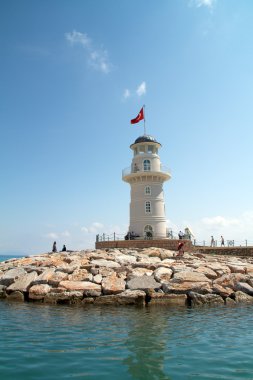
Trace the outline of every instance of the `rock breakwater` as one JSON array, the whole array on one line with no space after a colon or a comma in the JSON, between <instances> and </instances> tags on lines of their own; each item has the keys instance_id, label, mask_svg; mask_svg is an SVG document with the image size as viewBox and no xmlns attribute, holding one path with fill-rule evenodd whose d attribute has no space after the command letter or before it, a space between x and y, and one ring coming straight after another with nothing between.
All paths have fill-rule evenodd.
<instances>
[{"instance_id":1,"label":"rock breakwater","mask_svg":"<svg viewBox=\"0 0 253 380\"><path fill-rule=\"evenodd\" d=\"M35 302L40 302L48 304L73 304L83 305L88 304L111 305L186 305L198 306L208 304L225 304L229 305L244 302L253 302L253 258L249 257L245 258L240 257L220 256L196 253L185 253L183 258L175 257L176 252L160 248L151 247L143 249L123 249L89 250L74 252L47 253L39 255L10 260L0 263L0 298L9 300Z\"/></svg>"}]
</instances>

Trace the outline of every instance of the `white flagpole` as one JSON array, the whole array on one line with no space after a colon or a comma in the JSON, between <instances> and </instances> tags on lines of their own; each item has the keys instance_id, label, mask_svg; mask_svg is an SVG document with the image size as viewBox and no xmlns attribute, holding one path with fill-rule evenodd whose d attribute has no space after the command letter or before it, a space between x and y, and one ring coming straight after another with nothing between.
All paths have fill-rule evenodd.
<instances>
[{"instance_id":1,"label":"white flagpole","mask_svg":"<svg viewBox=\"0 0 253 380\"><path fill-rule=\"evenodd\" d=\"M144 121L144 137L146 135L146 131L145 118L145 105L143 105Z\"/></svg>"}]
</instances>

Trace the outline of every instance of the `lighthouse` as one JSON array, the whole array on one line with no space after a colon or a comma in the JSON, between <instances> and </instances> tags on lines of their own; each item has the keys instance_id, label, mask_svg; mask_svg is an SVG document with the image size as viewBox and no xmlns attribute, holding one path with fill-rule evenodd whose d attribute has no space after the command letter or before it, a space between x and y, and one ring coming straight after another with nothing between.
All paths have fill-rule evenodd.
<instances>
[{"instance_id":1,"label":"lighthouse","mask_svg":"<svg viewBox=\"0 0 253 380\"><path fill-rule=\"evenodd\" d=\"M134 143L129 146L133 152L133 156L131 166L123 170L122 175L122 180L130 184L131 190L130 213L129 236L133 236L145 239L162 239L166 238L166 226L165 205L163 187L163 183L171 178L170 172L166 167L162 166L158 152L162 145L152 136L144 134L136 139Z\"/></svg>"}]
</instances>

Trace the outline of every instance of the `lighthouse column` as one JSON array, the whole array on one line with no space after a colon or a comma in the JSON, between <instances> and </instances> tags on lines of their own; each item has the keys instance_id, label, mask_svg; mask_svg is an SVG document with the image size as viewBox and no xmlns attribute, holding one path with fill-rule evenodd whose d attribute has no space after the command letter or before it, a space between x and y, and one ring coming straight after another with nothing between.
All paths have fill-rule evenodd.
<instances>
[{"instance_id":1,"label":"lighthouse column","mask_svg":"<svg viewBox=\"0 0 253 380\"><path fill-rule=\"evenodd\" d=\"M161 146L152 136L145 135L136 139L134 143L130 147L134 152L131 167L124 170L122 177L124 181L129 183L131 187L130 218L129 232L139 236L141 238L158 238L156 239L166 238L166 225L165 206L163 188L163 183L171 177L168 169L162 166L158 155L158 151Z\"/></svg>"}]
</instances>

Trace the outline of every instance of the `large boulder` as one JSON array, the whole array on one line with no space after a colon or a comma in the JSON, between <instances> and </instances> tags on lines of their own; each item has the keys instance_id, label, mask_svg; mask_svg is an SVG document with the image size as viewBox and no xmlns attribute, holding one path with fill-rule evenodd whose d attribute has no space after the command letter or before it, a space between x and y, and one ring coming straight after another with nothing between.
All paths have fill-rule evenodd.
<instances>
[{"instance_id":1,"label":"large boulder","mask_svg":"<svg viewBox=\"0 0 253 380\"><path fill-rule=\"evenodd\" d=\"M224 302L221 296L214 294L208 294L204 295L196 293L197 292L190 291L188 294L189 297L191 301L191 305L193 306L208 305L215 305L219 304L224 305Z\"/></svg>"},{"instance_id":2,"label":"large boulder","mask_svg":"<svg viewBox=\"0 0 253 380\"><path fill-rule=\"evenodd\" d=\"M212 293L212 289L209 282L197 282L199 281L192 282L188 281L180 282L174 282L173 280L168 283L163 283L162 286L163 291L166 293L182 294L186 294L190 291L193 291L201 294L205 294Z\"/></svg>"},{"instance_id":3,"label":"large boulder","mask_svg":"<svg viewBox=\"0 0 253 380\"><path fill-rule=\"evenodd\" d=\"M147 266L157 265L155 264L161 263L161 259L158 257L153 257L143 256L138 259L138 264L141 264L144 268L144 266L148 267Z\"/></svg>"},{"instance_id":4,"label":"large boulder","mask_svg":"<svg viewBox=\"0 0 253 380\"><path fill-rule=\"evenodd\" d=\"M161 288L161 284L156 281L153 276L144 276L146 275L139 277L134 277L128 281L127 282L127 288L129 288L131 290L138 290L136 289L143 290L153 289L157 290Z\"/></svg>"},{"instance_id":5,"label":"large boulder","mask_svg":"<svg viewBox=\"0 0 253 380\"><path fill-rule=\"evenodd\" d=\"M243 282L239 282L235 284L234 289L234 290L243 292L251 296L253 296L253 287L248 284L248 283Z\"/></svg>"},{"instance_id":6,"label":"large boulder","mask_svg":"<svg viewBox=\"0 0 253 380\"><path fill-rule=\"evenodd\" d=\"M98 267L115 268L119 268L120 266L120 264L116 262L110 260L100 259L95 259L97 260L92 260L91 263L92 266Z\"/></svg>"},{"instance_id":7,"label":"large boulder","mask_svg":"<svg viewBox=\"0 0 253 380\"><path fill-rule=\"evenodd\" d=\"M119 254L121 255L115 256L115 261L121 265L121 266L124 265L130 265L134 263L136 263L137 260L135 256L128 255L124 254Z\"/></svg>"},{"instance_id":8,"label":"large boulder","mask_svg":"<svg viewBox=\"0 0 253 380\"><path fill-rule=\"evenodd\" d=\"M212 289L213 293L220 295L220 296L225 298L226 297L230 297L234 292L234 290L228 287L224 287L218 284L213 284Z\"/></svg>"},{"instance_id":9,"label":"large boulder","mask_svg":"<svg viewBox=\"0 0 253 380\"><path fill-rule=\"evenodd\" d=\"M7 294L6 296L6 286L2 285L0 285L0 299L6 298Z\"/></svg>"},{"instance_id":10,"label":"large boulder","mask_svg":"<svg viewBox=\"0 0 253 380\"><path fill-rule=\"evenodd\" d=\"M68 281L62 281L59 283L59 287L66 289L66 291L82 291L84 295L89 296L100 296L101 294L101 286L98 284L93 283L88 281L72 281L66 280Z\"/></svg>"},{"instance_id":11,"label":"large boulder","mask_svg":"<svg viewBox=\"0 0 253 380\"><path fill-rule=\"evenodd\" d=\"M24 302L24 296L23 292L19 291L15 291L11 292L11 293L7 295L7 300L9 301L13 301Z\"/></svg>"},{"instance_id":12,"label":"large boulder","mask_svg":"<svg viewBox=\"0 0 253 380\"><path fill-rule=\"evenodd\" d=\"M202 265L202 266L197 267L195 270L195 272L201 273L205 275L208 278L212 280L217 278L218 276L216 272L211 269L207 267Z\"/></svg>"},{"instance_id":13,"label":"large boulder","mask_svg":"<svg viewBox=\"0 0 253 380\"><path fill-rule=\"evenodd\" d=\"M102 281L102 288L103 294L107 295L111 294L115 294L123 292L125 289L125 284L126 286L125 280L117 276L117 275L115 272L110 275L111 276L105 277Z\"/></svg>"},{"instance_id":14,"label":"large boulder","mask_svg":"<svg viewBox=\"0 0 253 380\"><path fill-rule=\"evenodd\" d=\"M36 300L40 300L44 299L45 295L49 293L51 288L48 284L36 284L38 285L33 285L29 290L29 299Z\"/></svg>"},{"instance_id":15,"label":"large boulder","mask_svg":"<svg viewBox=\"0 0 253 380\"><path fill-rule=\"evenodd\" d=\"M6 286L7 286L11 285L14 281L23 276L27 273L26 272L22 267L17 267L19 268L15 268L8 270L2 274L1 278L0 279L0 284Z\"/></svg>"},{"instance_id":16,"label":"large boulder","mask_svg":"<svg viewBox=\"0 0 253 380\"><path fill-rule=\"evenodd\" d=\"M24 292L28 291L29 288L36 279L38 277L37 272L34 271L34 272L24 274L24 275L20 277L13 283L7 288L7 293L17 291Z\"/></svg>"},{"instance_id":17,"label":"large boulder","mask_svg":"<svg viewBox=\"0 0 253 380\"><path fill-rule=\"evenodd\" d=\"M86 270L88 269L75 269L73 273L68 275L68 280L73 281L92 281L93 277L93 275Z\"/></svg>"},{"instance_id":18,"label":"large boulder","mask_svg":"<svg viewBox=\"0 0 253 380\"><path fill-rule=\"evenodd\" d=\"M227 265L231 272L232 273L240 273L245 274L246 272L246 267L244 263L239 263L235 262L233 263L228 263Z\"/></svg>"},{"instance_id":19,"label":"large boulder","mask_svg":"<svg viewBox=\"0 0 253 380\"><path fill-rule=\"evenodd\" d=\"M58 286L58 285L61 281L68 280L68 273L62 272L61 271L57 269L48 279L48 284L54 286Z\"/></svg>"},{"instance_id":20,"label":"large boulder","mask_svg":"<svg viewBox=\"0 0 253 380\"><path fill-rule=\"evenodd\" d=\"M215 272L216 272L218 276L223 276L223 275L231 273L231 272L228 266L218 262L214 262L212 263L208 263L207 266L209 268Z\"/></svg>"},{"instance_id":21,"label":"large boulder","mask_svg":"<svg viewBox=\"0 0 253 380\"><path fill-rule=\"evenodd\" d=\"M188 270L184 270L186 271L181 271L174 274L173 281L174 282L180 283L185 282L205 282L209 283L211 282L205 274L194 271Z\"/></svg>"},{"instance_id":22,"label":"large boulder","mask_svg":"<svg viewBox=\"0 0 253 380\"><path fill-rule=\"evenodd\" d=\"M135 268L131 270L130 271L128 274L128 279L130 279L134 277L140 277L145 275L147 276L151 276L153 274L153 270L152 270L145 268L141 267L139 268Z\"/></svg>"},{"instance_id":23,"label":"large boulder","mask_svg":"<svg viewBox=\"0 0 253 380\"><path fill-rule=\"evenodd\" d=\"M155 280L161 283L168 282L170 281L173 271L169 268L164 267L160 267L154 271L154 276Z\"/></svg>"},{"instance_id":24,"label":"large boulder","mask_svg":"<svg viewBox=\"0 0 253 380\"><path fill-rule=\"evenodd\" d=\"M49 279L53 276L55 272L55 268L46 268L36 279L33 283L34 285L39 284L47 284Z\"/></svg>"},{"instance_id":25,"label":"large boulder","mask_svg":"<svg viewBox=\"0 0 253 380\"><path fill-rule=\"evenodd\" d=\"M249 276L244 274L238 273L229 273L231 274L226 274L218 278L213 281L213 284L217 284L222 286L224 287L228 287L234 289L235 289L236 284L239 282L247 282L249 278Z\"/></svg>"},{"instance_id":26,"label":"large boulder","mask_svg":"<svg viewBox=\"0 0 253 380\"><path fill-rule=\"evenodd\" d=\"M44 303L55 304L81 304L83 297L83 292L81 291L66 291L56 292L54 288L48 293L46 294L43 301Z\"/></svg>"},{"instance_id":27,"label":"large boulder","mask_svg":"<svg viewBox=\"0 0 253 380\"><path fill-rule=\"evenodd\" d=\"M116 295L106 295L95 299L95 304L102 305L129 305L144 306L145 304L146 293L144 291L138 290L133 290L133 291L129 289L125 291Z\"/></svg>"},{"instance_id":28,"label":"large boulder","mask_svg":"<svg viewBox=\"0 0 253 380\"><path fill-rule=\"evenodd\" d=\"M235 302L238 303L252 303L253 301L253 297L241 291L236 291L235 294Z\"/></svg>"},{"instance_id":29,"label":"large boulder","mask_svg":"<svg viewBox=\"0 0 253 380\"><path fill-rule=\"evenodd\" d=\"M166 294L162 292L151 292L149 293L150 297L150 300L148 304L149 305L154 306L152 305L157 305L176 306L185 306L187 303L187 295L185 294Z\"/></svg>"}]
</instances>

